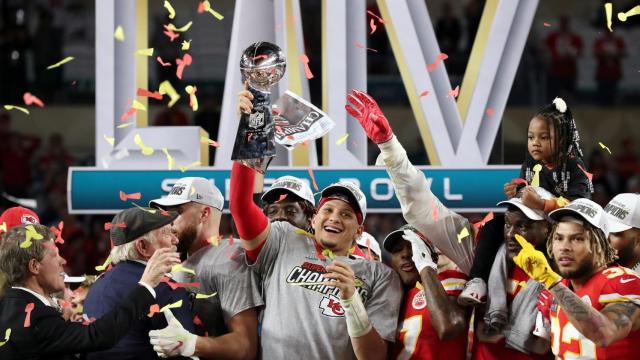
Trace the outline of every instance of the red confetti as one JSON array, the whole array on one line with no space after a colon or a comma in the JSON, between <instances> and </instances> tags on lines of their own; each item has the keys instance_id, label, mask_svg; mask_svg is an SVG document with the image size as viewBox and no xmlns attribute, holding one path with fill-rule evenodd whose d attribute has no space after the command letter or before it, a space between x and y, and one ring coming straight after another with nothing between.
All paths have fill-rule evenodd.
<instances>
[{"instance_id":1,"label":"red confetti","mask_svg":"<svg viewBox=\"0 0 640 360\"><path fill-rule=\"evenodd\" d=\"M588 172L579 164L578 165L579 169L583 172L590 182L591 181L592 181L593 174Z\"/></svg>"},{"instance_id":2,"label":"red confetti","mask_svg":"<svg viewBox=\"0 0 640 360\"><path fill-rule=\"evenodd\" d=\"M370 19L370 23L369 24L371 28L371 30L370 35L374 33L377 29L377 27L375 23L375 20L374 19Z\"/></svg>"},{"instance_id":3,"label":"red confetti","mask_svg":"<svg viewBox=\"0 0 640 360\"><path fill-rule=\"evenodd\" d=\"M275 203L278 203L286 199L287 198L287 194L281 194L278 200L275 201Z\"/></svg>"},{"instance_id":4,"label":"red confetti","mask_svg":"<svg viewBox=\"0 0 640 360\"><path fill-rule=\"evenodd\" d=\"M490 212L480 221L473 224L474 229L475 227L476 233L476 239L479 233L479 229L483 226L489 221L491 221L494 217L494 216L493 212Z\"/></svg>"},{"instance_id":5,"label":"red confetti","mask_svg":"<svg viewBox=\"0 0 640 360\"><path fill-rule=\"evenodd\" d=\"M120 200L123 201L127 201L127 199L139 200L141 197L141 193L139 192L128 194L122 191L120 191L119 194Z\"/></svg>"},{"instance_id":6,"label":"red confetti","mask_svg":"<svg viewBox=\"0 0 640 360\"><path fill-rule=\"evenodd\" d=\"M440 53L437 55L437 59L441 61L445 61L444 60L448 59L448 55L445 53Z\"/></svg>"},{"instance_id":7,"label":"red confetti","mask_svg":"<svg viewBox=\"0 0 640 360\"><path fill-rule=\"evenodd\" d=\"M308 172L313 184L315 190L318 191L319 191L318 185L317 185L315 177L312 169L310 168L308 168Z\"/></svg>"},{"instance_id":8,"label":"red confetti","mask_svg":"<svg viewBox=\"0 0 640 360\"><path fill-rule=\"evenodd\" d=\"M429 93L430 92L426 90L422 92L419 94L419 97L424 97L428 95Z\"/></svg>"},{"instance_id":9,"label":"red confetti","mask_svg":"<svg viewBox=\"0 0 640 360\"><path fill-rule=\"evenodd\" d=\"M114 223L108 222L104 224L104 229L107 231L111 229L113 227L125 228L126 226L126 224L124 223Z\"/></svg>"},{"instance_id":10,"label":"red confetti","mask_svg":"<svg viewBox=\"0 0 640 360\"><path fill-rule=\"evenodd\" d=\"M186 53L182 59L178 58L176 60L177 68L176 73L176 77L177 75L178 79L182 79L183 72L185 67L188 66L192 64L192 59L191 55L187 54Z\"/></svg>"},{"instance_id":11,"label":"red confetti","mask_svg":"<svg viewBox=\"0 0 640 360\"><path fill-rule=\"evenodd\" d=\"M199 326L204 326L202 322L198 316L199 315L196 315L193 317L193 321L194 325Z\"/></svg>"},{"instance_id":12,"label":"red confetti","mask_svg":"<svg viewBox=\"0 0 640 360\"><path fill-rule=\"evenodd\" d=\"M367 10L367 13L374 17L378 19L378 21L382 24L384 24L384 20L382 18L375 14L371 11Z\"/></svg>"},{"instance_id":13,"label":"red confetti","mask_svg":"<svg viewBox=\"0 0 640 360\"><path fill-rule=\"evenodd\" d=\"M487 108L486 112L487 116L491 116L490 117L494 115L495 111L493 108Z\"/></svg>"},{"instance_id":14,"label":"red confetti","mask_svg":"<svg viewBox=\"0 0 640 360\"><path fill-rule=\"evenodd\" d=\"M171 281L168 277L163 277L160 281L161 283L165 283L173 290L178 289L176 288L193 287L199 287L201 283L197 282L194 282L188 283Z\"/></svg>"},{"instance_id":15,"label":"red confetti","mask_svg":"<svg viewBox=\"0 0 640 360\"><path fill-rule=\"evenodd\" d=\"M512 183L517 185L520 184L525 184L523 185L528 186L528 182L524 179L520 178L515 178L511 180Z\"/></svg>"},{"instance_id":16,"label":"red confetti","mask_svg":"<svg viewBox=\"0 0 640 360\"><path fill-rule=\"evenodd\" d=\"M35 304L33 303L28 303L25 308L25 310L24 310L26 314L24 322L24 327L26 328L30 327L31 323L30 319L31 317L31 313L34 308Z\"/></svg>"},{"instance_id":17,"label":"red confetti","mask_svg":"<svg viewBox=\"0 0 640 360\"><path fill-rule=\"evenodd\" d=\"M168 211L160 209L160 214L164 216L169 217L170 215Z\"/></svg>"},{"instance_id":18,"label":"red confetti","mask_svg":"<svg viewBox=\"0 0 640 360\"><path fill-rule=\"evenodd\" d=\"M314 241L314 243L316 251L316 256L317 256L319 260L324 261L326 260L326 258L322 253L322 248L318 241Z\"/></svg>"},{"instance_id":19,"label":"red confetti","mask_svg":"<svg viewBox=\"0 0 640 360\"><path fill-rule=\"evenodd\" d=\"M308 79L312 79L314 76L311 71L309 67L309 59L307 55L305 54L301 54L299 58L304 64L304 67L305 75L307 78Z\"/></svg>"},{"instance_id":20,"label":"red confetti","mask_svg":"<svg viewBox=\"0 0 640 360\"><path fill-rule=\"evenodd\" d=\"M133 108L130 108L127 112L122 115L120 119L122 123L123 122L124 122L130 117L137 112L137 109Z\"/></svg>"},{"instance_id":21,"label":"red confetti","mask_svg":"<svg viewBox=\"0 0 640 360\"><path fill-rule=\"evenodd\" d=\"M34 104L39 107L42 108L45 106L43 102L37 97L33 95L29 92L25 92L23 96L23 100L26 105L30 105Z\"/></svg>"},{"instance_id":22,"label":"red confetti","mask_svg":"<svg viewBox=\"0 0 640 360\"><path fill-rule=\"evenodd\" d=\"M159 304L154 304L150 306L149 312L148 316L151 317L156 313L159 313L160 309L160 308Z\"/></svg>"},{"instance_id":23,"label":"red confetti","mask_svg":"<svg viewBox=\"0 0 640 360\"><path fill-rule=\"evenodd\" d=\"M198 9L197 7L197 12L200 14L205 12L204 2L203 4L203 2L199 2Z\"/></svg>"},{"instance_id":24,"label":"red confetti","mask_svg":"<svg viewBox=\"0 0 640 360\"><path fill-rule=\"evenodd\" d=\"M544 27L551 27L551 24L547 22L543 22Z\"/></svg>"},{"instance_id":25,"label":"red confetti","mask_svg":"<svg viewBox=\"0 0 640 360\"><path fill-rule=\"evenodd\" d=\"M436 58L436 60L432 63L428 64L427 67L428 72L432 72L440 63L441 62L447 59L448 59L448 55L444 53L439 53Z\"/></svg>"},{"instance_id":26,"label":"red confetti","mask_svg":"<svg viewBox=\"0 0 640 360\"><path fill-rule=\"evenodd\" d=\"M164 33L166 35L170 38L171 43L172 42L181 35L179 34L174 32L173 30L169 29L168 25L164 25L165 30Z\"/></svg>"},{"instance_id":27,"label":"red confetti","mask_svg":"<svg viewBox=\"0 0 640 360\"><path fill-rule=\"evenodd\" d=\"M456 98L458 96L459 92L459 86L456 86L456 88L452 90L451 89L448 93L448 95L454 98Z\"/></svg>"},{"instance_id":28,"label":"red confetti","mask_svg":"<svg viewBox=\"0 0 640 360\"><path fill-rule=\"evenodd\" d=\"M64 225L64 221L60 221L57 229L55 226L51 226L50 229L57 237L56 236L55 243L57 243L64 244L64 240L62 237L62 233Z\"/></svg>"},{"instance_id":29,"label":"red confetti","mask_svg":"<svg viewBox=\"0 0 640 360\"><path fill-rule=\"evenodd\" d=\"M162 100L163 96L163 95L158 92L159 91L152 92L148 90L142 88L138 88L137 91L137 96L148 97L153 98L158 100Z\"/></svg>"},{"instance_id":30,"label":"red confetti","mask_svg":"<svg viewBox=\"0 0 640 360\"><path fill-rule=\"evenodd\" d=\"M258 55L252 58L253 61L261 59L267 59L268 57L268 56L264 54L259 54L261 55Z\"/></svg>"},{"instance_id":31,"label":"red confetti","mask_svg":"<svg viewBox=\"0 0 640 360\"><path fill-rule=\"evenodd\" d=\"M365 47L365 46L357 41L354 41L355 48L356 47L358 48L370 50L377 53L378 51L374 49Z\"/></svg>"},{"instance_id":32,"label":"red confetti","mask_svg":"<svg viewBox=\"0 0 640 360\"><path fill-rule=\"evenodd\" d=\"M167 63L163 62L163 61L159 55L156 59L158 63L159 62L163 67L167 67L172 65L171 64L170 62L165 62Z\"/></svg>"},{"instance_id":33,"label":"red confetti","mask_svg":"<svg viewBox=\"0 0 640 360\"><path fill-rule=\"evenodd\" d=\"M61 299L60 298L59 303L60 307L63 309L67 309L72 307L72 304L68 301Z\"/></svg>"}]
</instances>

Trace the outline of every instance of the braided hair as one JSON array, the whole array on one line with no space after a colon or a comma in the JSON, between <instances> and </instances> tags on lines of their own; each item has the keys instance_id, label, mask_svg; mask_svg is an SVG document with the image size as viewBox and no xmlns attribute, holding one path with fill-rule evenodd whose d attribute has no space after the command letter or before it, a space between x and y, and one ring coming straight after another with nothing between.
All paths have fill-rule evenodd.
<instances>
[{"instance_id":1,"label":"braided hair","mask_svg":"<svg viewBox=\"0 0 640 360\"><path fill-rule=\"evenodd\" d=\"M546 121L549 128L553 127L555 135L554 139L552 159L554 167L553 177L556 183L561 185L560 188L563 193L567 194L570 177L570 170L567 169L567 163L569 159L582 160L583 153L579 143L580 139L576 124L571 111L566 104L561 98L557 98L550 104L546 105L539 110L534 117ZM534 175L532 169L537 163L527 151L525 163L526 167L525 178L530 183ZM593 193L593 185L589 179L589 191Z\"/></svg>"},{"instance_id":2,"label":"braided hair","mask_svg":"<svg viewBox=\"0 0 640 360\"><path fill-rule=\"evenodd\" d=\"M588 244L589 252L593 254L596 268L606 266L616 261L617 257L617 253L615 249L612 248L608 241L607 237L602 230L585 221L583 226L588 234ZM547 255L552 259L554 259L553 254L553 240L557 231L558 223L556 222L553 226L550 234L547 240L546 246L547 248Z\"/></svg>"}]
</instances>

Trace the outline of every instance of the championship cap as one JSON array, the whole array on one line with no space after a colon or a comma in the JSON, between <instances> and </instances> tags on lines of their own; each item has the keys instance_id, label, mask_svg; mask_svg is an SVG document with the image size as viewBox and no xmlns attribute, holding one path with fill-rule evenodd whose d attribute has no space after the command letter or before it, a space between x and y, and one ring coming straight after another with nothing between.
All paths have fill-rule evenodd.
<instances>
[{"instance_id":1,"label":"championship cap","mask_svg":"<svg viewBox=\"0 0 640 360\"><path fill-rule=\"evenodd\" d=\"M363 192L353 182L345 181L341 181L330 185L323 189L321 193L321 202L318 207L319 209L323 203L327 201L324 199L339 199L348 202L353 208L355 212L361 214L361 219L359 219L360 226L362 225L366 216L366 198Z\"/></svg>"},{"instance_id":2,"label":"championship cap","mask_svg":"<svg viewBox=\"0 0 640 360\"><path fill-rule=\"evenodd\" d=\"M122 245L137 239L151 231L162 227L174 221L179 215L175 212L167 212L156 209L130 208L122 211L114 216L112 223L123 223L127 226L122 227L114 226L110 229L110 235L114 245Z\"/></svg>"},{"instance_id":3,"label":"championship cap","mask_svg":"<svg viewBox=\"0 0 640 360\"><path fill-rule=\"evenodd\" d=\"M180 179L176 182L167 196L162 198L156 199L149 202L149 207L168 207L180 205L190 202L194 202L215 208L222 211L224 203L224 198L218 188L210 181L201 177L186 177Z\"/></svg>"},{"instance_id":4,"label":"championship cap","mask_svg":"<svg viewBox=\"0 0 640 360\"><path fill-rule=\"evenodd\" d=\"M508 200L502 201L497 204L498 206L505 205L512 205L516 207L522 211L529 219L537 221L546 219L544 211L540 209L532 209L527 206L523 203L521 198L523 192L521 189L516 195L516 196ZM544 200L549 200L554 198L552 194L544 188L535 186L529 186Z\"/></svg>"},{"instance_id":5,"label":"championship cap","mask_svg":"<svg viewBox=\"0 0 640 360\"><path fill-rule=\"evenodd\" d=\"M363 231L361 235L356 239L356 244L361 247L368 248L379 257L382 257L380 246L377 240L369 233Z\"/></svg>"},{"instance_id":6,"label":"championship cap","mask_svg":"<svg viewBox=\"0 0 640 360\"><path fill-rule=\"evenodd\" d=\"M640 229L640 194L632 193L621 193L614 197L604 208L607 217L609 232L614 233L625 231L632 228Z\"/></svg>"},{"instance_id":7,"label":"championship cap","mask_svg":"<svg viewBox=\"0 0 640 360\"><path fill-rule=\"evenodd\" d=\"M595 227L603 231L604 235L607 236L609 232L608 227L608 220L602 207L591 200L583 198L575 200L563 207L549 213L550 218L555 221L560 221L565 216L570 215L577 216L585 220Z\"/></svg>"},{"instance_id":8,"label":"championship cap","mask_svg":"<svg viewBox=\"0 0 640 360\"><path fill-rule=\"evenodd\" d=\"M39 224L39 217L35 212L30 209L23 207L19 206L9 208L3 212L0 216L0 225L5 224L6 226L6 232L10 229L15 226L22 225L35 224Z\"/></svg>"},{"instance_id":9,"label":"championship cap","mask_svg":"<svg viewBox=\"0 0 640 360\"><path fill-rule=\"evenodd\" d=\"M263 194L261 198L264 202L273 203L278 200L279 196L284 193L292 194L310 203L315 207L315 201L312 190L307 183L297 177L289 176L284 176L275 180L269 189Z\"/></svg>"},{"instance_id":10,"label":"championship cap","mask_svg":"<svg viewBox=\"0 0 640 360\"><path fill-rule=\"evenodd\" d=\"M416 229L412 226L408 224L405 224L398 229L393 231L387 235L383 241L383 248L391 254L393 248L398 241L408 241L403 238L404 233L405 229L414 233L419 237L424 240L424 236ZM433 260L437 263L438 253L432 244L428 241L424 241L427 246L431 252Z\"/></svg>"}]
</instances>

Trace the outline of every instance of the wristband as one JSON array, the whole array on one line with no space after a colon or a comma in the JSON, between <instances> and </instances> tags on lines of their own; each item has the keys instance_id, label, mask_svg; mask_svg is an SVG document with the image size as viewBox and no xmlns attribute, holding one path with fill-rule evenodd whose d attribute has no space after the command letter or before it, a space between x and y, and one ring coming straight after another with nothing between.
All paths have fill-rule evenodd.
<instances>
[{"instance_id":1,"label":"wristband","mask_svg":"<svg viewBox=\"0 0 640 360\"><path fill-rule=\"evenodd\" d=\"M355 338L366 335L372 328L372 326L367 315L366 310L359 293L355 291L353 296L348 299L341 299L341 305L344 310L348 333L350 337Z\"/></svg>"}]
</instances>

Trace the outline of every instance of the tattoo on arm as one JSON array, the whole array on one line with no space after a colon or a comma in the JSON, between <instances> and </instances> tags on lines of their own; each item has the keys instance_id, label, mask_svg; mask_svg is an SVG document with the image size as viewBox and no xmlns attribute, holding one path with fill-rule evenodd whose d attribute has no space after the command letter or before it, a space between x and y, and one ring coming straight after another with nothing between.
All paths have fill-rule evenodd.
<instances>
[{"instance_id":1,"label":"tattoo on arm","mask_svg":"<svg viewBox=\"0 0 640 360\"><path fill-rule=\"evenodd\" d=\"M640 307L630 302L621 302L608 305L600 312L610 319L616 326L618 330L628 329L633 325L632 322L633 315L637 312L640 311Z\"/></svg>"},{"instance_id":2,"label":"tattoo on arm","mask_svg":"<svg viewBox=\"0 0 640 360\"><path fill-rule=\"evenodd\" d=\"M602 319L602 315L592 307L584 302L571 290L562 284L559 284L551 289L551 291L562 308L571 321L578 330L582 327L595 327L596 329L605 326L604 319Z\"/></svg>"}]
</instances>

